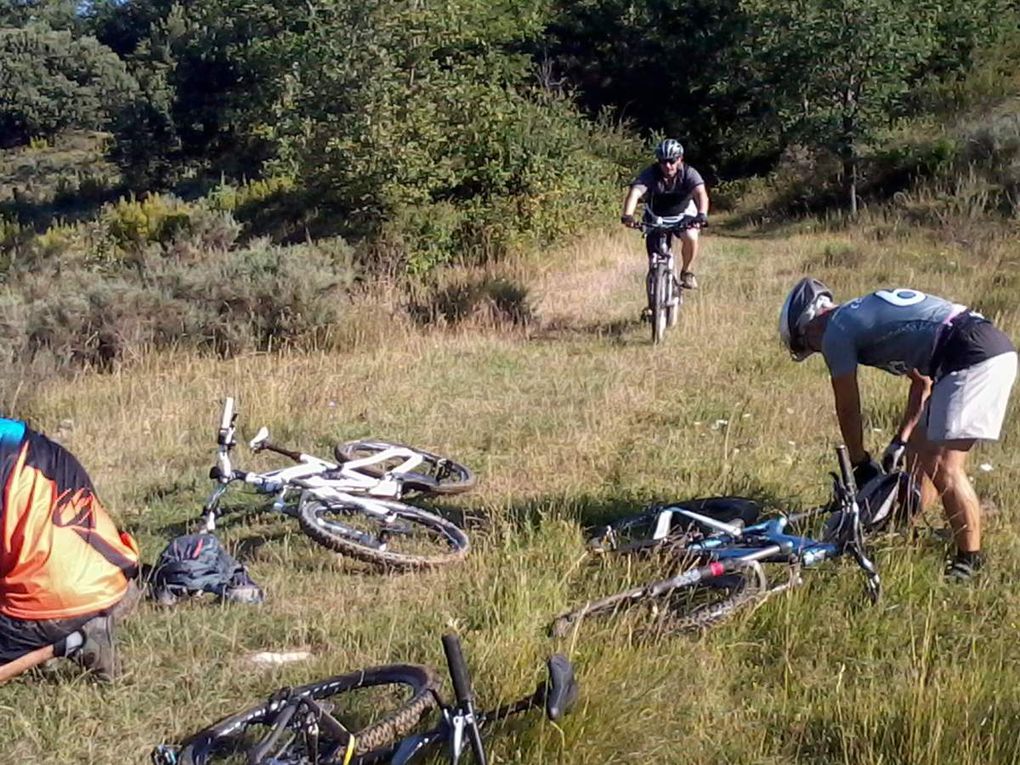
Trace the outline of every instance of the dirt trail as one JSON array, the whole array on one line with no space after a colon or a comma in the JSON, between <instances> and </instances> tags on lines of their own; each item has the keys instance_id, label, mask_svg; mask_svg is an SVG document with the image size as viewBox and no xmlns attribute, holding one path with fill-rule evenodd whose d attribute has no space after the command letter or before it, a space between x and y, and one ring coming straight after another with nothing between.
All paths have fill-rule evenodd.
<instances>
[{"instance_id":1,"label":"dirt trail","mask_svg":"<svg viewBox=\"0 0 1020 765\"><path fill-rule=\"evenodd\" d=\"M622 235L612 235L584 241L556 257L555 264L544 270L530 286L536 298L535 304L543 326L550 328L578 328L632 316L636 320L641 302L640 284L645 269L639 238Z\"/></svg>"}]
</instances>

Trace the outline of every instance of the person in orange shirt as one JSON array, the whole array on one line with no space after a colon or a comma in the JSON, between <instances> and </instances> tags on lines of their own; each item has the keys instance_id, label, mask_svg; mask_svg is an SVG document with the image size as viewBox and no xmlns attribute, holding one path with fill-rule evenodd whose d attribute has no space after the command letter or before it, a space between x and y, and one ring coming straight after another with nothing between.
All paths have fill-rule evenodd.
<instances>
[{"instance_id":1,"label":"person in orange shirt","mask_svg":"<svg viewBox=\"0 0 1020 765\"><path fill-rule=\"evenodd\" d=\"M36 649L57 643L79 629L84 633L85 643L72 658L100 679L109 680L119 671L113 637L113 623L132 608L141 596L134 580L139 572L137 543L126 533L119 532L97 498L90 478L76 458L60 445L16 420L0 418L0 485L3 493L0 508L0 664L8 663Z\"/></svg>"}]
</instances>

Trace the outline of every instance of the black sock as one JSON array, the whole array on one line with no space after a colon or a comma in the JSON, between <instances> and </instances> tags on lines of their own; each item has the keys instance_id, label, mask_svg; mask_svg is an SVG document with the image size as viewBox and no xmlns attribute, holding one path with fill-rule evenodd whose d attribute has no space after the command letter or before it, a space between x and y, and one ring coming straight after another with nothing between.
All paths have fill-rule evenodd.
<instances>
[{"instance_id":1,"label":"black sock","mask_svg":"<svg viewBox=\"0 0 1020 765\"><path fill-rule=\"evenodd\" d=\"M975 571L980 569L984 562L984 557L981 551L958 551L955 557L955 562L966 564Z\"/></svg>"}]
</instances>

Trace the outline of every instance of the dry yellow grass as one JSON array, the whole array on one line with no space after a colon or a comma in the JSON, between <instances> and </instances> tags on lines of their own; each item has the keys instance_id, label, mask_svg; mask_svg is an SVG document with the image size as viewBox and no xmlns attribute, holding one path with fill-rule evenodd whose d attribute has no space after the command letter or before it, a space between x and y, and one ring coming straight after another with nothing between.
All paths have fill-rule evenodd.
<instances>
[{"instance_id":1,"label":"dry yellow grass","mask_svg":"<svg viewBox=\"0 0 1020 765\"><path fill-rule=\"evenodd\" d=\"M523 332L468 326L438 331L418 328L402 317L393 296L366 298L349 328L350 352L256 355L222 361L183 354L148 356L110 374L86 374L19 391L11 411L67 443L89 469L106 502L140 541L151 562L170 534L195 517L206 493L220 401L226 394L238 397L244 437L266 423L277 441L324 454L335 441L372 434L414 444L461 459L479 473L478 489L451 503L471 519L473 554L457 569L388 577L345 562L310 543L292 522L263 517L224 525L223 537L238 548L270 595L263 608L188 605L168 612L145 607L122 633L128 676L110 689L33 675L0 689L0 733L8 762L140 763L153 743L175 740L279 687L368 664L407 659L441 665L439 634L451 626L461 632L483 701L503 699L534 683L543 654L566 649L577 663L585 690L577 712L560 730L546 723L508 725L489 736L496 763L706 763L710 762L999 763L1020 761L1017 626L1020 621L1020 537L1015 531L1018 469L1015 413L1002 444L983 447L975 462L994 466L974 473L978 488L1001 508L989 524L990 572L974 587L950 589L939 580L941 548L935 541L883 540L879 554L888 592L881 608L865 608L861 580L851 568L811 572L807 586L699 639L640 640L641 615L587 625L561 644L546 637L550 617L577 601L591 570L583 555L583 526L668 498L738 492L805 507L824 500L837 432L822 362L793 365L776 344L775 317L787 286L807 270L830 281L840 298L883 286L910 285L970 303L996 295L1010 244L991 240L982 252L874 230L855 234L811 233L793 236L706 235L699 275L703 287L686 302L680 329L655 348L637 319L643 300L644 255L636 235L597 236L507 271L529 289L539 322ZM865 371L863 381L872 447L883 447L906 389L900 380ZM240 659L248 651L308 647L314 658L303 664L253 672ZM995 312L1014 337L1020 328L1015 307Z\"/></svg>"}]
</instances>

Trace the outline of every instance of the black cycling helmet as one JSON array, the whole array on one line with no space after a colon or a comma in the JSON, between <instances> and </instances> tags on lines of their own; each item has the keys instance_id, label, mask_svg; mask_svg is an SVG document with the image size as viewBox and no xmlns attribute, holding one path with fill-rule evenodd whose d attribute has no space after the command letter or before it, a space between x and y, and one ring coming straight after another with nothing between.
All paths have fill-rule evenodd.
<instances>
[{"instance_id":1,"label":"black cycling helmet","mask_svg":"<svg viewBox=\"0 0 1020 765\"><path fill-rule=\"evenodd\" d=\"M668 161L672 162L682 158L684 151L683 147L678 140L670 139L665 139L656 146L655 153L656 158L660 161Z\"/></svg>"},{"instance_id":2,"label":"black cycling helmet","mask_svg":"<svg viewBox=\"0 0 1020 765\"><path fill-rule=\"evenodd\" d=\"M808 357L813 351L804 344L803 328L824 309L833 306L833 294L825 284L813 278L805 277L798 282L789 293L782 307L779 322L779 329L781 340L796 361L801 361Z\"/></svg>"}]
</instances>

